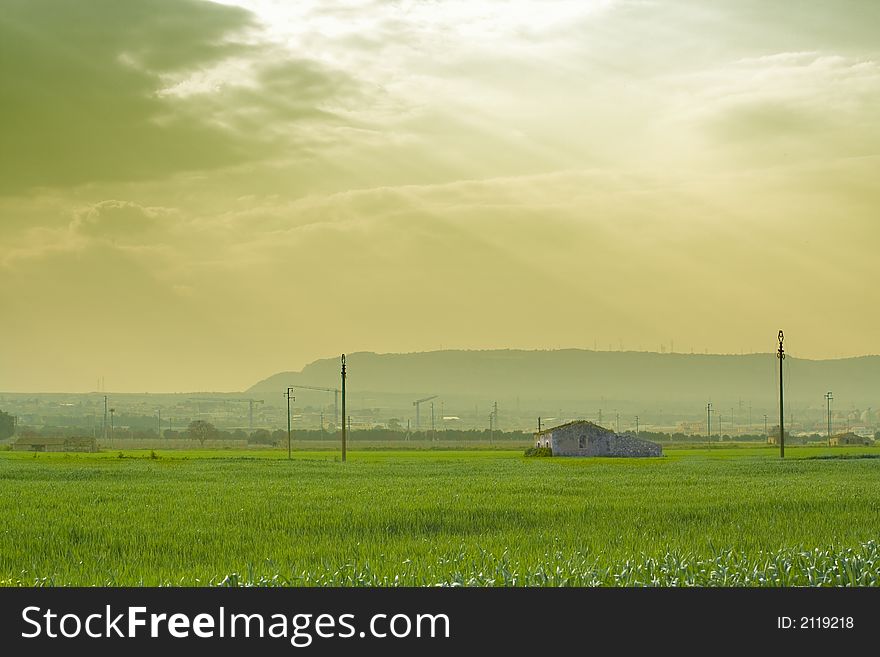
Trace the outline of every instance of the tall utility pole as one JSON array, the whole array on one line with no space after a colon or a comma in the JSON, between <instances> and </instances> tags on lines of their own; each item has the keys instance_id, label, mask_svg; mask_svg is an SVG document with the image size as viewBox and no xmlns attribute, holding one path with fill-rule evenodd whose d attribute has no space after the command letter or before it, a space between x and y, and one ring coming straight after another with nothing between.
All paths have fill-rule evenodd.
<instances>
[{"instance_id":1,"label":"tall utility pole","mask_svg":"<svg viewBox=\"0 0 880 657\"><path fill-rule=\"evenodd\" d=\"M291 447L292 443L291 436L291 421L290 404L291 400L295 400L295 397L292 396L292 392L294 391L294 387L287 387L286 391L284 394L287 400L287 422L288 444L288 459L291 459Z\"/></svg>"},{"instance_id":2,"label":"tall utility pole","mask_svg":"<svg viewBox=\"0 0 880 657\"><path fill-rule=\"evenodd\" d=\"M493 405L493 412L494 422L493 427L494 427L493 431L498 429L498 403L496 400ZM494 434L493 437L494 439Z\"/></svg>"},{"instance_id":3,"label":"tall utility pole","mask_svg":"<svg viewBox=\"0 0 880 657\"><path fill-rule=\"evenodd\" d=\"M342 418L343 422L342 427L342 462L346 462L346 424L345 420L346 416L346 367L345 354L342 354L341 361L341 376L342 408Z\"/></svg>"},{"instance_id":4,"label":"tall utility pole","mask_svg":"<svg viewBox=\"0 0 880 657\"><path fill-rule=\"evenodd\" d=\"M102 439L105 440L107 439L108 415L108 398L105 394L103 398L104 402L103 416L102 427Z\"/></svg>"},{"instance_id":5,"label":"tall utility pole","mask_svg":"<svg viewBox=\"0 0 880 657\"><path fill-rule=\"evenodd\" d=\"M157 437L161 438L162 433L161 428L161 409L157 409Z\"/></svg>"},{"instance_id":6,"label":"tall utility pole","mask_svg":"<svg viewBox=\"0 0 880 657\"><path fill-rule=\"evenodd\" d=\"M707 405L707 440L711 440L711 422L712 404L710 401Z\"/></svg>"},{"instance_id":7,"label":"tall utility pole","mask_svg":"<svg viewBox=\"0 0 880 657\"><path fill-rule=\"evenodd\" d=\"M640 435L639 434L639 416L637 415L635 416L636 428L636 436Z\"/></svg>"},{"instance_id":8,"label":"tall utility pole","mask_svg":"<svg viewBox=\"0 0 880 657\"><path fill-rule=\"evenodd\" d=\"M540 415L537 419L537 429L539 433L542 431L542 421Z\"/></svg>"},{"instance_id":9,"label":"tall utility pole","mask_svg":"<svg viewBox=\"0 0 880 657\"><path fill-rule=\"evenodd\" d=\"M825 398L827 403L827 433L829 444L830 446L832 431L831 408L831 403L833 399L833 393L830 391L825 394Z\"/></svg>"},{"instance_id":10,"label":"tall utility pole","mask_svg":"<svg viewBox=\"0 0 880 657\"><path fill-rule=\"evenodd\" d=\"M767 422L768 418L766 412L763 416L764 422L764 430L765 436L769 436Z\"/></svg>"},{"instance_id":11,"label":"tall utility pole","mask_svg":"<svg viewBox=\"0 0 880 657\"><path fill-rule=\"evenodd\" d=\"M430 404L431 410L431 439L432 443L436 439L435 426L434 404L433 400Z\"/></svg>"},{"instance_id":12,"label":"tall utility pole","mask_svg":"<svg viewBox=\"0 0 880 657\"><path fill-rule=\"evenodd\" d=\"M110 437L112 441L114 434L114 420L115 408L110 407L112 408L109 409L110 415Z\"/></svg>"},{"instance_id":13,"label":"tall utility pole","mask_svg":"<svg viewBox=\"0 0 880 657\"><path fill-rule=\"evenodd\" d=\"M784 458L784 412L783 389L783 363L785 356L783 345L784 337L783 331L779 329L778 336L779 349L778 347L777 357L779 361L779 391L780 413L779 417L780 437L780 458Z\"/></svg>"},{"instance_id":14,"label":"tall utility pole","mask_svg":"<svg viewBox=\"0 0 880 657\"><path fill-rule=\"evenodd\" d=\"M619 412L617 412L616 415L616 430L617 434L620 434L620 421Z\"/></svg>"}]
</instances>

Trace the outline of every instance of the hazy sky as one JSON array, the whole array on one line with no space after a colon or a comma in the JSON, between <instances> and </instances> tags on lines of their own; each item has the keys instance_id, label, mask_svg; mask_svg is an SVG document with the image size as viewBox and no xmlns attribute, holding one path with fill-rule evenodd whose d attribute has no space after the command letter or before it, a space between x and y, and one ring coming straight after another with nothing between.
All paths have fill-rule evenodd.
<instances>
[{"instance_id":1,"label":"hazy sky","mask_svg":"<svg viewBox=\"0 0 880 657\"><path fill-rule=\"evenodd\" d=\"M274 372L345 351L410 351L443 348L618 348L709 352L771 351L782 326L792 353L808 358L878 353L880 212L880 4L874 0L771 2L765 0L387 1L259 1L216 4L194 0L4 0L0 15L0 391L92 390L103 375L108 390L236 390Z\"/></svg>"}]
</instances>

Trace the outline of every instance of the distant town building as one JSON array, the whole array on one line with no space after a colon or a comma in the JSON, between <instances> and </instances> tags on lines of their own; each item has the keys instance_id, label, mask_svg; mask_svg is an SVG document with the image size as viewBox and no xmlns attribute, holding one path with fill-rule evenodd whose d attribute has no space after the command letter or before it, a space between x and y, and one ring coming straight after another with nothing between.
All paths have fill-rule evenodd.
<instances>
[{"instance_id":1,"label":"distant town building","mask_svg":"<svg viewBox=\"0 0 880 657\"><path fill-rule=\"evenodd\" d=\"M94 438L52 438L33 436L22 436L13 445L13 451L56 452L97 452L96 442Z\"/></svg>"},{"instance_id":2,"label":"distant town building","mask_svg":"<svg viewBox=\"0 0 880 657\"><path fill-rule=\"evenodd\" d=\"M663 455L659 444L626 435L619 434L588 421L575 421L535 433L535 447L551 448L553 456L596 456L619 457L654 457Z\"/></svg>"},{"instance_id":3,"label":"distant town building","mask_svg":"<svg viewBox=\"0 0 880 657\"><path fill-rule=\"evenodd\" d=\"M779 444L779 437L780 431L778 423L772 427L769 432L767 438L767 443L771 445L775 445ZM791 440L792 436L790 430L786 429L785 434L785 438L787 442Z\"/></svg>"},{"instance_id":4,"label":"distant town building","mask_svg":"<svg viewBox=\"0 0 880 657\"><path fill-rule=\"evenodd\" d=\"M832 436L830 443L831 446L861 445L862 446L874 444L874 439L870 437L861 436L853 432L848 432Z\"/></svg>"}]
</instances>

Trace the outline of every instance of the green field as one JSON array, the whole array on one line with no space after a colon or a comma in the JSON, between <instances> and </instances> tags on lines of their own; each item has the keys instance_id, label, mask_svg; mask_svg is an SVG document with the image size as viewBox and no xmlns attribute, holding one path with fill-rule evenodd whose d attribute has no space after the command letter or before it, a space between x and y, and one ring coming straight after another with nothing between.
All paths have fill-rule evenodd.
<instances>
[{"instance_id":1,"label":"green field","mask_svg":"<svg viewBox=\"0 0 880 657\"><path fill-rule=\"evenodd\" d=\"M668 449L661 459L524 459L519 451L354 451L345 465L331 452L297 453L291 462L283 451L150 453L40 454L0 452L0 585L196 585L219 584L302 585L704 585L880 584L880 460L877 448L789 448L785 462L766 446L720 449Z\"/></svg>"}]
</instances>

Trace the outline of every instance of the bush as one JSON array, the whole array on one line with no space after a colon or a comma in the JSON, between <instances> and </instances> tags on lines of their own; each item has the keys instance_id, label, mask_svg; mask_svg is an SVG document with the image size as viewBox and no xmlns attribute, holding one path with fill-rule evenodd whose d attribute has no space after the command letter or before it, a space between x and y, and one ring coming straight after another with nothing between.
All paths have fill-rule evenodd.
<instances>
[{"instance_id":1,"label":"bush","mask_svg":"<svg viewBox=\"0 0 880 657\"><path fill-rule=\"evenodd\" d=\"M248 444L269 445L274 445L276 441L273 438L270 432L264 429L256 429L248 438Z\"/></svg>"},{"instance_id":2,"label":"bush","mask_svg":"<svg viewBox=\"0 0 880 657\"><path fill-rule=\"evenodd\" d=\"M552 449L548 447L532 447L525 450L525 457L548 457L552 456Z\"/></svg>"}]
</instances>

